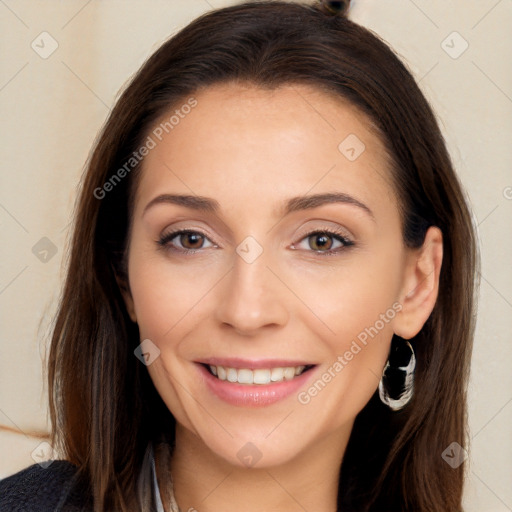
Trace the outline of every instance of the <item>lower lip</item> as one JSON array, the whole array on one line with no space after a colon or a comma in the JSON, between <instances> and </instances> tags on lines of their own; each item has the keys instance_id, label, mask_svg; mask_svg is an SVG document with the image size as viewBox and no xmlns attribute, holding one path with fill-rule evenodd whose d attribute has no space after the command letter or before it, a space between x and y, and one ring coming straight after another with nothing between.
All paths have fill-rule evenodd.
<instances>
[{"instance_id":1,"label":"lower lip","mask_svg":"<svg viewBox=\"0 0 512 512\"><path fill-rule=\"evenodd\" d=\"M208 389L224 401L234 406L260 407L270 405L291 395L304 385L313 373L314 367L291 380L279 382L271 383L267 385L246 385L227 381L223 381L212 375L202 364L198 364L199 370L204 378Z\"/></svg>"}]
</instances>

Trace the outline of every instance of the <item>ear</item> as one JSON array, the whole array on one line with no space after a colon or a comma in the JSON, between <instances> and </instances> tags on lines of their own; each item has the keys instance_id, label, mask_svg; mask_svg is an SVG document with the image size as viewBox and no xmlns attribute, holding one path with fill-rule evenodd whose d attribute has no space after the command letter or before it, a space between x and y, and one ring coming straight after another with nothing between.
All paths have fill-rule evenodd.
<instances>
[{"instance_id":1,"label":"ear","mask_svg":"<svg viewBox=\"0 0 512 512\"><path fill-rule=\"evenodd\" d=\"M400 301L402 309L395 319L394 329L396 334L404 339L410 339L418 334L430 315L435 305L438 296L439 286L439 280L443 255L443 243L441 230L436 227L430 227L427 231L422 248L410 250L406 258L406 264L404 282L400 295Z\"/></svg>"},{"instance_id":2,"label":"ear","mask_svg":"<svg viewBox=\"0 0 512 512\"><path fill-rule=\"evenodd\" d=\"M123 278L116 274L116 280L120 290L122 296L126 306L127 311L132 321L136 324L137 320L135 312L134 303L129 286L128 280Z\"/></svg>"}]
</instances>

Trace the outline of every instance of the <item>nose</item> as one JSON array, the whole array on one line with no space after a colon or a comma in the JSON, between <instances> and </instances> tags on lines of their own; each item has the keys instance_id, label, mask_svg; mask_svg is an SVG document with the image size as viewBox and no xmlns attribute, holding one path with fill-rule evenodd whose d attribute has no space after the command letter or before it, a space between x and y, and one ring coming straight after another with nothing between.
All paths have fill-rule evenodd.
<instances>
[{"instance_id":1,"label":"nose","mask_svg":"<svg viewBox=\"0 0 512 512\"><path fill-rule=\"evenodd\" d=\"M283 284L267 266L266 259L262 256L250 264L236 254L234 266L223 281L223 287L216 313L217 321L224 326L229 326L241 335L253 335L264 328L277 328L285 325L289 318L289 311L287 307L285 290Z\"/></svg>"}]
</instances>

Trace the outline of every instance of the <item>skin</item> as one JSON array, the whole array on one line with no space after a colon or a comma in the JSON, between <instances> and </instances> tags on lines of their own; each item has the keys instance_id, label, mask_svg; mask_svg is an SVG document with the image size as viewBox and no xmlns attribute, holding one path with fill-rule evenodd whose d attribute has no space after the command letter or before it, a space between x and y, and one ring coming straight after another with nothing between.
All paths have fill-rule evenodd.
<instances>
[{"instance_id":1,"label":"skin","mask_svg":"<svg viewBox=\"0 0 512 512\"><path fill-rule=\"evenodd\" d=\"M177 501L182 510L217 511L336 511L338 472L355 418L376 390L387 359L393 332L408 340L419 331L435 306L442 256L442 237L438 228L429 228L423 248L414 250L404 247L396 196L392 186L384 146L365 117L347 103L307 86L285 86L272 91L236 84L222 84L196 93L198 105L147 155L136 194L129 248L129 292L123 292L130 316L139 325L141 340L149 338L162 353L148 368L156 388L177 420L176 447L171 467ZM401 309L308 404L299 403L296 393L267 407L241 407L227 404L207 390L193 362L206 357L279 358L305 360L317 365L304 390L327 371L364 329L372 325L397 302ZM335 192L347 194L364 204L371 212L353 204L332 203L283 215L282 206L290 197ZM205 196L219 202L218 213L205 212L170 203L147 204L162 193ZM318 253L318 238L306 236L309 232L335 228L354 244L346 247L332 238L322 240L338 251L328 255ZM365 151L354 161L349 161L337 147L351 133L365 143ZM179 228L195 230L207 236L191 246L189 238L177 237L164 249L157 243L161 236ZM264 249L261 255L250 264L238 255L235 248L249 235ZM262 455L255 467L247 468L236 455L250 441ZM180 243L199 249L190 255L179 251Z\"/></svg>"}]
</instances>

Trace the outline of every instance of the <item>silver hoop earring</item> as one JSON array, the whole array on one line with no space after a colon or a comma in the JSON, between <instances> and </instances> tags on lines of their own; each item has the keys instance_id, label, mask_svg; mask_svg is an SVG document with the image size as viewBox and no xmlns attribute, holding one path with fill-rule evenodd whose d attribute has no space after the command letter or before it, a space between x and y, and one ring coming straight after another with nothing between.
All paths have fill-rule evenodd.
<instances>
[{"instance_id":1,"label":"silver hoop earring","mask_svg":"<svg viewBox=\"0 0 512 512\"><path fill-rule=\"evenodd\" d=\"M412 397L414 390L414 375L416 363L415 353L411 345L408 341L397 343L393 340L388 360L383 370L382 377L379 383L379 394L380 400L392 410L397 411L405 407Z\"/></svg>"}]
</instances>

